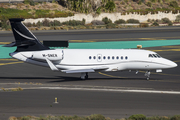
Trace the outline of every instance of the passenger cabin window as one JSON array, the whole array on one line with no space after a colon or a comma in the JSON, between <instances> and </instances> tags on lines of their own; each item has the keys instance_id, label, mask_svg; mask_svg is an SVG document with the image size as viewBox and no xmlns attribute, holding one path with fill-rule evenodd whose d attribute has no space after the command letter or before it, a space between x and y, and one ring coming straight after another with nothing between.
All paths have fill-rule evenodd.
<instances>
[{"instance_id":1,"label":"passenger cabin window","mask_svg":"<svg viewBox=\"0 0 180 120\"><path fill-rule=\"evenodd\" d=\"M122 57L116 56L112 56L112 59L112 60L116 59L119 60L119 59L123 60L123 59L127 60L128 58L128 56L120 56ZM110 60L111 58L110 56L103 56L104 57L98 56L97 57L98 60L103 59L105 60L106 58L107 57L108 60ZM157 54L149 54L149 57L156 58L158 57L159 59L161 56ZM96 59L96 56L89 56L90 61L92 59Z\"/></svg>"}]
</instances>

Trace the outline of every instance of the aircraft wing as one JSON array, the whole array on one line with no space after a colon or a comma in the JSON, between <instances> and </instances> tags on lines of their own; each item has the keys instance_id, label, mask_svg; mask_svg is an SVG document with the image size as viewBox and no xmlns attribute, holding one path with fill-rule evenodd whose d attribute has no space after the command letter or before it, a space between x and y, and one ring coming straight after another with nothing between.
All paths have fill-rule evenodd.
<instances>
[{"instance_id":1,"label":"aircraft wing","mask_svg":"<svg viewBox=\"0 0 180 120\"><path fill-rule=\"evenodd\" d=\"M108 67L95 67L97 68L85 69L80 69L66 70L61 70L62 72L69 73L78 73L91 72L95 72L95 71L108 69Z\"/></svg>"},{"instance_id":2,"label":"aircraft wing","mask_svg":"<svg viewBox=\"0 0 180 120\"><path fill-rule=\"evenodd\" d=\"M104 70L109 68L108 67L100 66L102 67L98 67L87 69L79 69L65 70L61 70L61 72L70 73L80 73L93 72L100 70ZM51 70L55 71L59 71L59 69L47 58L46 57L46 61L51 69Z\"/></svg>"}]
</instances>

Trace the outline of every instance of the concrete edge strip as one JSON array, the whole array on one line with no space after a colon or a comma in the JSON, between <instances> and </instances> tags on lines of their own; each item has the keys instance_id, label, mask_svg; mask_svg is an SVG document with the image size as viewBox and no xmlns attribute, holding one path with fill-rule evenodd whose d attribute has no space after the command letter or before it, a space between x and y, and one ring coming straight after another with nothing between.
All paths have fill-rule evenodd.
<instances>
[{"instance_id":1,"label":"concrete edge strip","mask_svg":"<svg viewBox=\"0 0 180 120\"><path fill-rule=\"evenodd\" d=\"M124 92L139 93L156 93L160 94L158 93L163 94L180 94L180 91L165 91L151 90L130 90L116 89L103 89L89 88L73 88L59 87L35 87L33 88L22 88L25 89L44 89L59 90L82 90L86 91L84 90L91 91L101 91L116 92Z\"/></svg>"}]
</instances>

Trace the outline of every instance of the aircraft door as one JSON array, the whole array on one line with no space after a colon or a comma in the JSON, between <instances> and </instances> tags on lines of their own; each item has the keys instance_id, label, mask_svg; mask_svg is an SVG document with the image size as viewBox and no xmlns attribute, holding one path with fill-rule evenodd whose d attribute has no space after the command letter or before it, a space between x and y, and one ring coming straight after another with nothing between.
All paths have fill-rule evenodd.
<instances>
[{"instance_id":1,"label":"aircraft door","mask_svg":"<svg viewBox=\"0 0 180 120\"><path fill-rule=\"evenodd\" d=\"M102 56L103 55L99 54L97 56L97 61L100 62L102 61Z\"/></svg>"}]
</instances>

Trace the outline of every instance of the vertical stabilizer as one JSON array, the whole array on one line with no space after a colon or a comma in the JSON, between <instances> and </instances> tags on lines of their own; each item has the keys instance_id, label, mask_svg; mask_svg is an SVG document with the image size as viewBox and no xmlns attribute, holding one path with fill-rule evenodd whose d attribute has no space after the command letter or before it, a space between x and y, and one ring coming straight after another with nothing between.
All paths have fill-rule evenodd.
<instances>
[{"instance_id":1,"label":"vertical stabilizer","mask_svg":"<svg viewBox=\"0 0 180 120\"><path fill-rule=\"evenodd\" d=\"M34 36L32 32L28 30L28 28L20 21L24 21L24 19L18 18L12 18L14 19L9 19L14 36L15 40L16 41L8 45L6 45L6 47L10 47L17 46L17 48L16 52L25 51L34 51L45 50L49 49L49 48L45 46Z\"/></svg>"}]
</instances>

